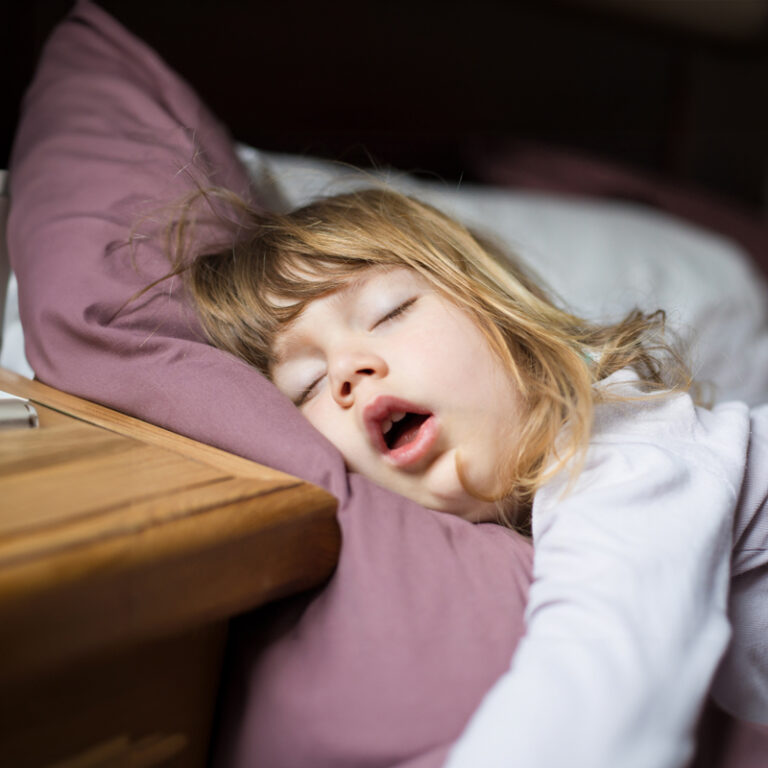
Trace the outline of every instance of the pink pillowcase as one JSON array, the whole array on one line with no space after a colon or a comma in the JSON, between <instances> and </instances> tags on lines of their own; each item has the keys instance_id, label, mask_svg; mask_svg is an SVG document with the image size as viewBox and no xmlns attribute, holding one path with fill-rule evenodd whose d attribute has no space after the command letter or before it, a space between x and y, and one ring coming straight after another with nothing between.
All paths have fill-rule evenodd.
<instances>
[{"instance_id":1,"label":"pink pillowcase","mask_svg":"<svg viewBox=\"0 0 768 768\"><path fill-rule=\"evenodd\" d=\"M337 451L257 372L206 344L176 282L160 285L111 319L133 293L166 272L168 266L157 244L145 240L137 249L137 271L123 242L141 214L179 198L197 182L219 184L258 198L234 153L230 137L197 97L153 52L96 5L81 1L50 38L26 98L11 161L11 208L8 233L10 259L17 276L28 357L39 378L56 387L318 483L337 495L344 543L337 573L291 628L257 657L244 628L232 677L240 682L226 706L219 751L223 764L273 766L438 766L493 679L506 669L523 628L522 618L531 569L531 546L516 535L492 525L476 526L424 509L347 472Z\"/></svg>"},{"instance_id":2,"label":"pink pillowcase","mask_svg":"<svg viewBox=\"0 0 768 768\"><path fill-rule=\"evenodd\" d=\"M224 738L218 766L312 766L317 768L407 766L440 766L449 747L486 691L509 664L511 653L523 631L522 614L529 584L530 550L516 535L495 525L469 526L456 519L392 503L392 495L356 476L350 477L355 509L342 510L343 554L335 578L303 613L300 623L261 653L247 639L260 631L258 614L252 626L241 631L230 677L230 706L225 711Z\"/></svg>"}]
</instances>

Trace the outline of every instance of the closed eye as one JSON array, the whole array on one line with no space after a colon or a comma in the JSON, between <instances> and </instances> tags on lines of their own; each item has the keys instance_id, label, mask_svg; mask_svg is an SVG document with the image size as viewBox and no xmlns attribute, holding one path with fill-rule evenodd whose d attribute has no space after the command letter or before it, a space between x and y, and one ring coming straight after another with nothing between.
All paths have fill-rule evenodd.
<instances>
[{"instance_id":1,"label":"closed eye","mask_svg":"<svg viewBox=\"0 0 768 768\"><path fill-rule=\"evenodd\" d=\"M323 374L310 383L293 401L295 406L300 407L310 400L314 395L315 390L317 386L325 376L325 374Z\"/></svg>"},{"instance_id":2,"label":"closed eye","mask_svg":"<svg viewBox=\"0 0 768 768\"><path fill-rule=\"evenodd\" d=\"M404 302L380 319L373 327L375 328L380 325L386 322L396 318L404 313L417 301L418 297L413 297Z\"/></svg>"}]
</instances>

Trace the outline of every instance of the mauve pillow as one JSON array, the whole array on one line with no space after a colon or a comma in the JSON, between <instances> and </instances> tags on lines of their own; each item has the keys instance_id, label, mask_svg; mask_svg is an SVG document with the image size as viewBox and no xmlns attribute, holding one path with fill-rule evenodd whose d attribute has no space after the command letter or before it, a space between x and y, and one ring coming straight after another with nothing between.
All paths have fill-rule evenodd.
<instances>
[{"instance_id":1,"label":"mauve pillow","mask_svg":"<svg viewBox=\"0 0 768 768\"><path fill-rule=\"evenodd\" d=\"M336 449L306 423L293 406L254 370L206 344L176 282L160 285L113 317L126 299L168 268L156 241L139 242L135 269L123 242L139 216L203 183L222 184L244 194L253 194L227 134L194 94L150 49L94 4L81 1L52 34L26 97L11 160L11 208L8 231L10 261L18 279L28 357L38 377L49 384L318 483L338 497L343 546L337 574L287 631L257 657L245 634L234 675L242 684L228 705L220 743L221 761L231 765L288 766L438 766L493 679L506 669L523 628L522 617L531 567L531 546L514 534L492 525L475 526L425 509L347 473Z\"/></svg>"}]
</instances>

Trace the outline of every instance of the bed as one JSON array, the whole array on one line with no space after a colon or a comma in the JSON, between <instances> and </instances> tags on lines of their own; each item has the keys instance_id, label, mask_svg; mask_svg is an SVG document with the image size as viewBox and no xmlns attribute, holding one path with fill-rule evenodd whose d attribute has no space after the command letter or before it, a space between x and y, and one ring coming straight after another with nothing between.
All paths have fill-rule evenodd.
<instances>
[{"instance_id":1,"label":"bed","mask_svg":"<svg viewBox=\"0 0 768 768\"><path fill-rule=\"evenodd\" d=\"M10 282L0 365L68 392L321 486L336 497L344 546L333 579L320 591L233 622L212 762L219 765L438 766L486 690L505 667L520 635L531 562L530 542L494 525L473 526L423 509L346 472L337 453L255 372L207 345L177 285L162 285L114 316L134 292L164 273L165 263L150 239L140 241L134 260L121 243L137 219L151 235L159 204L175 201L193 183L217 183L252 196L264 206L287 205L366 182L366 177L336 163L237 145L196 94L159 56L98 7L84 1L48 44L25 104L12 159L7 243L15 278ZM534 164L551 190L446 184L392 171L380 171L392 185L422 196L470 223L490 230L520 253L575 310L592 317L610 317L634 305L669 308L671 323L689 345L698 376L714 383L713 396L760 402L768 391L768 295L764 278L765 228L694 195L687 196L617 168L605 168L588 193L614 192L625 199L610 200L557 195L556 154L548 153ZM534 157L530 153L493 166L496 183L516 183ZM703 760L713 759L712 741L724 746L723 721L702 720ZM561 192L580 192L574 178L585 178L585 167L561 156ZM720 233L694 225L695 218L721 222ZM656 200L655 210L626 198Z\"/></svg>"}]
</instances>

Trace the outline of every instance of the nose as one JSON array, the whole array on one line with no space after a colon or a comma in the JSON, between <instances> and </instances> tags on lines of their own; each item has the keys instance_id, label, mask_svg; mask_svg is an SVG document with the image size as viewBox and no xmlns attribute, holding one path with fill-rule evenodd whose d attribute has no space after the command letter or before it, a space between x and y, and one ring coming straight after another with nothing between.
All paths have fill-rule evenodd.
<instances>
[{"instance_id":1,"label":"nose","mask_svg":"<svg viewBox=\"0 0 768 768\"><path fill-rule=\"evenodd\" d=\"M382 378L388 374L388 367L383 358L373 353L348 351L336 355L334 359L329 362L328 373L332 394L337 403L343 407L348 407L354 402L355 394L362 381L369 378L375 379Z\"/></svg>"}]
</instances>

